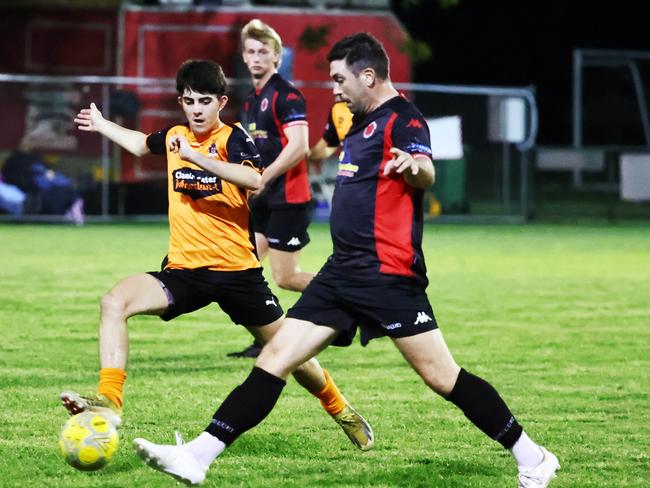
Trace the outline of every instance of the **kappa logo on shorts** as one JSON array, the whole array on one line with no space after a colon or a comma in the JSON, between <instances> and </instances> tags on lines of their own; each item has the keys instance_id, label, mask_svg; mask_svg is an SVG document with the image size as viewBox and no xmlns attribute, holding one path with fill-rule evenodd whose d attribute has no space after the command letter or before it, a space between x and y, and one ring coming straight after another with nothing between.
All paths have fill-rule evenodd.
<instances>
[{"instance_id":1,"label":"kappa logo on shorts","mask_svg":"<svg viewBox=\"0 0 650 488\"><path fill-rule=\"evenodd\" d=\"M265 301L265 305L272 305L277 307L277 305L274 299L275 298L270 298L272 299L268 299Z\"/></svg>"},{"instance_id":2,"label":"kappa logo on shorts","mask_svg":"<svg viewBox=\"0 0 650 488\"><path fill-rule=\"evenodd\" d=\"M414 323L414 325L422 324L428 322L432 321L433 319L424 312L418 312L417 317Z\"/></svg>"},{"instance_id":3,"label":"kappa logo on shorts","mask_svg":"<svg viewBox=\"0 0 650 488\"><path fill-rule=\"evenodd\" d=\"M301 241L296 237L292 237L287 243L288 246L299 246L301 243Z\"/></svg>"}]
</instances>

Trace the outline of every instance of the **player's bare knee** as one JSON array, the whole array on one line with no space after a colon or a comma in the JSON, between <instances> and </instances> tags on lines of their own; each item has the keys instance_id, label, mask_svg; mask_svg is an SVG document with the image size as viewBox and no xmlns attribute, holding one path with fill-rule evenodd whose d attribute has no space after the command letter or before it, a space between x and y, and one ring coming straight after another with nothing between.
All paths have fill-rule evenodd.
<instances>
[{"instance_id":1,"label":"player's bare knee","mask_svg":"<svg viewBox=\"0 0 650 488\"><path fill-rule=\"evenodd\" d=\"M286 378L296 368L287 359L283 353L283 349L277 341L272 340L265 345L256 362L256 366L265 370L266 371L279 377Z\"/></svg>"},{"instance_id":2,"label":"player's bare knee","mask_svg":"<svg viewBox=\"0 0 650 488\"><path fill-rule=\"evenodd\" d=\"M102 316L126 316L126 311L127 305L125 300L120 296L112 292L108 292L102 296L100 305L101 309Z\"/></svg>"},{"instance_id":3,"label":"player's bare knee","mask_svg":"<svg viewBox=\"0 0 650 488\"><path fill-rule=\"evenodd\" d=\"M259 356L258 361L263 361L267 360L273 362L275 361L275 358L280 354L280 349L277 344L277 341L270 340L269 342L265 344Z\"/></svg>"},{"instance_id":4,"label":"player's bare knee","mask_svg":"<svg viewBox=\"0 0 650 488\"><path fill-rule=\"evenodd\" d=\"M272 272L273 278L278 287L286 290L293 291L298 291L295 286L293 278L294 278L294 274L283 272Z\"/></svg>"}]
</instances>

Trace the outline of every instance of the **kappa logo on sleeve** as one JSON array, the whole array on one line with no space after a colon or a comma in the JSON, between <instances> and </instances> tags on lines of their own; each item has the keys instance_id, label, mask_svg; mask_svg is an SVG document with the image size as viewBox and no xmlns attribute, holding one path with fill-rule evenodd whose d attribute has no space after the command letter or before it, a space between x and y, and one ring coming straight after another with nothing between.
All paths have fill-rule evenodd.
<instances>
[{"instance_id":1,"label":"kappa logo on sleeve","mask_svg":"<svg viewBox=\"0 0 650 488\"><path fill-rule=\"evenodd\" d=\"M294 100L299 100L300 98L298 95L292 92L291 93L290 92L286 98L287 101Z\"/></svg>"},{"instance_id":2,"label":"kappa logo on sleeve","mask_svg":"<svg viewBox=\"0 0 650 488\"><path fill-rule=\"evenodd\" d=\"M222 182L219 177L209 172L190 168L181 168L173 171L172 175L173 179L174 191L184 194L195 200L217 194L222 193Z\"/></svg>"},{"instance_id":3,"label":"kappa logo on sleeve","mask_svg":"<svg viewBox=\"0 0 650 488\"><path fill-rule=\"evenodd\" d=\"M417 119L412 117L406 126L407 127L412 128L416 128L420 129L424 127L423 126L421 122Z\"/></svg>"}]
</instances>

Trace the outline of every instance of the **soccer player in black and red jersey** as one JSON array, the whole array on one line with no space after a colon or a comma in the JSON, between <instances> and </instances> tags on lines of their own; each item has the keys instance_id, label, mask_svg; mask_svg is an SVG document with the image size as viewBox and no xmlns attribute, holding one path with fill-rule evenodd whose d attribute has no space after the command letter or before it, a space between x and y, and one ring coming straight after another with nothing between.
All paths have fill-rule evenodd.
<instances>
[{"instance_id":1,"label":"soccer player in black and red jersey","mask_svg":"<svg viewBox=\"0 0 650 488\"><path fill-rule=\"evenodd\" d=\"M556 456L531 440L498 393L489 383L460 367L453 358L436 323L425 289L428 284L422 246L424 189L433 184L435 176L427 124L416 107L399 95L390 81L386 51L374 37L363 33L341 39L328 54L335 94L340 94L354 114L353 124L345 139L332 206L331 224L334 252L288 314L277 335L266 345L247 379L229 395L215 413L206 431L212 435L214 445L229 445L245 432L261 422L272 409L283 389L288 374L298 365L332 344L348 345L358 327L363 345L375 337L388 336L429 388L459 408L474 425L511 452L518 465L519 488L546 487L560 467ZM152 444L144 440L136 440L140 450L156 462L161 471L180 465L191 472L197 470L196 452L180 456L178 448Z\"/></svg>"},{"instance_id":2,"label":"soccer player in black and red jersey","mask_svg":"<svg viewBox=\"0 0 650 488\"><path fill-rule=\"evenodd\" d=\"M252 220L258 255L261 261L268 255L273 279L280 288L295 291L303 291L313 277L313 273L302 271L300 267L300 250L310 242L307 228L309 224L311 195L306 160L308 149L308 128L305 99L300 91L277 73L281 61L282 47L281 38L273 28L257 19L253 19L242 29L241 38L244 62L249 70L253 86L244 103L243 125L253 139L260 152L264 169L261 188L253 192L251 200ZM256 357L262 348L257 342L242 351L228 354L232 356Z\"/></svg>"}]
</instances>

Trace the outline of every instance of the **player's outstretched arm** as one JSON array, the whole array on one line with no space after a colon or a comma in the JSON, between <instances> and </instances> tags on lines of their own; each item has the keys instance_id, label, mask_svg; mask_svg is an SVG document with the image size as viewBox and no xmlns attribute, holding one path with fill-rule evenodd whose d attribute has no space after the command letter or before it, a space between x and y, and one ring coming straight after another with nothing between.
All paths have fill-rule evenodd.
<instances>
[{"instance_id":1,"label":"player's outstretched arm","mask_svg":"<svg viewBox=\"0 0 650 488\"><path fill-rule=\"evenodd\" d=\"M432 160L427 156L419 154L415 156L398 148L394 147L389 150L393 155L393 159L387 162L384 168L384 175L389 175L393 173L401 174L407 183L413 187L423 189L432 186L435 180L435 170Z\"/></svg>"},{"instance_id":2,"label":"player's outstretched arm","mask_svg":"<svg viewBox=\"0 0 650 488\"><path fill-rule=\"evenodd\" d=\"M98 132L119 145L136 156L142 156L151 152L146 143L146 134L141 132L125 128L104 118L100 110L96 107L95 103L91 103L89 108L83 109L78 113L74 120L79 130L90 132Z\"/></svg>"},{"instance_id":3,"label":"player's outstretched arm","mask_svg":"<svg viewBox=\"0 0 650 488\"><path fill-rule=\"evenodd\" d=\"M248 166L237 164L231 164L208 157L196 151L192 150L185 138L181 136L172 136L169 140L169 149L173 152L178 153L181 159L195 164L221 178L242 188L254 191L260 187L261 183L261 175L255 170Z\"/></svg>"}]
</instances>

